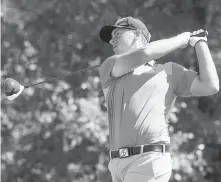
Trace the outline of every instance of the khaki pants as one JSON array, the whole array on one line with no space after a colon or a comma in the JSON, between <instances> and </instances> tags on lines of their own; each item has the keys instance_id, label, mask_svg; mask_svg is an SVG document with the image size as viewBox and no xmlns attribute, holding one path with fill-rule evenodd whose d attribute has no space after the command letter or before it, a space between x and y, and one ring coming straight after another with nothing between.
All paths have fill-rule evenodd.
<instances>
[{"instance_id":1,"label":"khaki pants","mask_svg":"<svg viewBox=\"0 0 221 182\"><path fill-rule=\"evenodd\" d=\"M170 178L172 170L172 162L171 158L170 153L151 152L147 152L142 154L136 155L126 158L119 158L111 159L108 165L108 168L111 173L112 178L113 182L168 182Z\"/></svg>"}]
</instances>

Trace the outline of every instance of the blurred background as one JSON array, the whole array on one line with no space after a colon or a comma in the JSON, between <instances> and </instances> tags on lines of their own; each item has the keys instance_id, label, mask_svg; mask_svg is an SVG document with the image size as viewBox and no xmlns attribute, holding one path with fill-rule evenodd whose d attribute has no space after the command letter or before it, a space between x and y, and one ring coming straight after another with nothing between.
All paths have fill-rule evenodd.
<instances>
[{"instance_id":1,"label":"blurred background","mask_svg":"<svg viewBox=\"0 0 221 182\"><path fill-rule=\"evenodd\" d=\"M193 31L201 28L209 31L208 43L221 81L221 0L215 0L137 0L131 1L125 0L14 0L6 0L1 3L1 88L1 172L2 182L112 182L107 166L109 161L108 150L108 127L107 114L97 69L67 77L61 80L36 86L25 90L22 95L13 101L7 100L4 95L3 80L9 76L24 85L33 83L57 76L61 76L75 70L102 63L104 59L113 54L110 45L103 43L99 38L99 31L102 25L114 23L118 18L126 16L133 16L140 19L146 24L152 35L152 41L174 36L185 31ZM174 113L170 115L171 152L173 160L173 173L170 182L217 182L221 180L221 91L215 95L206 97L178 98L173 109ZM189 69L198 71L198 64L194 49L189 47L183 50L178 50L157 61L161 64L172 61L182 65Z\"/></svg>"}]
</instances>

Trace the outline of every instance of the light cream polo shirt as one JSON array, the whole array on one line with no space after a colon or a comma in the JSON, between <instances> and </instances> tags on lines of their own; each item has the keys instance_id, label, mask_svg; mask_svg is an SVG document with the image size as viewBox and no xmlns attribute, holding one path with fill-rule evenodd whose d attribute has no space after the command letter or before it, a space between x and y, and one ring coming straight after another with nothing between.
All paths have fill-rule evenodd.
<instances>
[{"instance_id":1,"label":"light cream polo shirt","mask_svg":"<svg viewBox=\"0 0 221 182\"><path fill-rule=\"evenodd\" d=\"M169 113L174 105L177 96L186 97L190 97L191 95L190 90L192 82L198 73L194 71L186 69L186 68L178 64L171 62L164 64L156 64L154 68L148 69L148 67L143 65L133 71L118 78L111 77L111 72L115 62L115 57L113 56L104 61L101 66L99 71L100 75L102 88L107 106L109 123L109 138L110 150L116 150L122 147L134 146L139 145L155 143L170 143L170 139L168 131L168 119Z\"/></svg>"}]
</instances>

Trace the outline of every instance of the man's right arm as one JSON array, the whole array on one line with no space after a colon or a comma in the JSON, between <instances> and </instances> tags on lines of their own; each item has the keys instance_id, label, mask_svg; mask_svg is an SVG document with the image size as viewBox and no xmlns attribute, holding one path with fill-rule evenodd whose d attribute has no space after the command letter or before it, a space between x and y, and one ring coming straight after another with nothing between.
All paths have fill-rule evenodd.
<instances>
[{"instance_id":1,"label":"man's right arm","mask_svg":"<svg viewBox=\"0 0 221 182\"><path fill-rule=\"evenodd\" d=\"M116 61L113 67L111 75L114 77L119 77L132 71L136 68L152 60L155 60L160 58L177 49L186 47L188 44L190 36L190 32L185 32L174 37L160 40L149 43L143 48L128 52L124 54L115 56Z\"/></svg>"}]
</instances>

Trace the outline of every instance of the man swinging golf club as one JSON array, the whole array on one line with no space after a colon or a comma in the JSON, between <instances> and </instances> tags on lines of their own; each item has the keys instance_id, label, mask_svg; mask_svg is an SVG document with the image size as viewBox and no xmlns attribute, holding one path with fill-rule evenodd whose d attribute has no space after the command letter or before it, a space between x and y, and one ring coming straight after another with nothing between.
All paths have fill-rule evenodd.
<instances>
[{"instance_id":1,"label":"man swinging golf club","mask_svg":"<svg viewBox=\"0 0 221 182\"><path fill-rule=\"evenodd\" d=\"M169 113L174 104L176 97L206 96L216 94L219 90L219 82L217 72L207 45L207 39L206 35L202 37L198 36L205 31L199 30L192 33L185 32L171 38L150 42L151 35L146 27L140 20L130 17L126 17L119 20L113 25L104 26L100 31L100 36L103 41L112 45L115 55L108 58L103 62L99 70L103 92L107 103L109 123L110 161L108 167L112 176L113 182L165 182L169 181L171 175L172 167L171 157L169 151L170 138L169 137L167 124ZM156 60L177 49L188 47L188 43L195 48L199 65L199 73L185 68L178 64L171 62L164 64L155 64Z\"/></svg>"}]
</instances>

